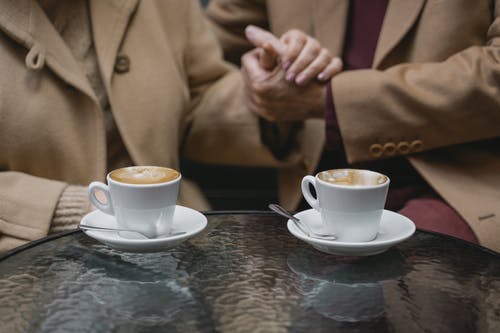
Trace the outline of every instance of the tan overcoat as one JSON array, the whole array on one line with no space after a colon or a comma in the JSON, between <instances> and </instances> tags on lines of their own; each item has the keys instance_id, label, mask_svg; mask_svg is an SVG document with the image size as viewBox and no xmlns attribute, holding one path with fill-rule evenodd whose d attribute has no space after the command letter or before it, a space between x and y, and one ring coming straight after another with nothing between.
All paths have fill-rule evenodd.
<instances>
[{"instance_id":1,"label":"tan overcoat","mask_svg":"<svg viewBox=\"0 0 500 333\"><path fill-rule=\"evenodd\" d=\"M337 116L349 162L366 161L393 156L397 154L406 155L417 170L468 222L483 245L500 252L500 109L500 0L390 0L379 38L372 69L343 72L332 80L332 88ZM314 36L335 55L341 55L348 10L348 0L212 0L207 14L227 54L233 60L250 47L243 37L243 28L250 23L266 27L278 35L292 28L298 28ZM306 122L298 142L307 162L301 170L291 168L280 173L280 193L282 202L289 208L295 208L300 199L300 179L304 174L313 172L319 160L324 141L324 121L311 120Z\"/></svg>"},{"instance_id":2,"label":"tan overcoat","mask_svg":"<svg viewBox=\"0 0 500 333\"><path fill-rule=\"evenodd\" d=\"M271 155L260 143L257 121L242 105L240 74L222 61L218 44L205 25L197 0L140 1L134 0L89 0L94 43L102 76L114 116L125 145L135 164L179 167L179 151L185 147L196 157L198 141L206 142L203 153L206 159L213 161L227 160L234 164L266 165L275 163ZM67 184L85 185L94 180L103 180L106 172L106 137L102 111L88 80L70 51L35 0L1 0L0 5L0 251L46 235L58 198ZM181 190L180 203L201 209L199 194L185 185ZM128 64L115 65L117 57L128 60ZM190 134L197 140L187 143ZM205 122L216 114L216 121Z\"/></svg>"}]
</instances>

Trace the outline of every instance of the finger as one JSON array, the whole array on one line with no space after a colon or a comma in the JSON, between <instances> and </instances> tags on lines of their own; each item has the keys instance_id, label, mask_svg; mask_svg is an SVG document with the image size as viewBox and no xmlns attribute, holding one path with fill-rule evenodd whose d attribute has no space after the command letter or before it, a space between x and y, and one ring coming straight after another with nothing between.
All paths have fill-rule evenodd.
<instances>
[{"instance_id":1,"label":"finger","mask_svg":"<svg viewBox=\"0 0 500 333\"><path fill-rule=\"evenodd\" d=\"M255 103L255 96L252 88L252 84L247 75L245 75L245 71L243 70L242 69L244 81L244 90L243 88L244 94L244 98L245 104L249 110L255 113L258 113L257 110Z\"/></svg>"},{"instance_id":2,"label":"finger","mask_svg":"<svg viewBox=\"0 0 500 333\"><path fill-rule=\"evenodd\" d=\"M259 94L255 92L253 88L251 83L245 80L244 98L245 104L249 111L269 121L276 118L268 105L266 98L261 98Z\"/></svg>"},{"instance_id":3,"label":"finger","mask_svg":"<svg viewBox=\"0 0 500 333\"><path fill-rule=\"evenodd\" d=\"M312 38L308 38L308 39L302 50L299 55L293 63L287 70L286 79L290 82L294 80L297 74L303 71L308 65L314 61L320 52L321 48L319 42Z\"/></svg>"},{"instance_id":4,"label":"finger","mask_svg":"<svg viewBox=\"0 0 500 333\"><path fill-rule=\"evenodd\" d=\"M256 99L256 97L250 94L248 95L247 95L245 100L247 108L253 113L268 120L270 120L274 118L272 114L273 113L268 112L268 109L260 105Z\"/></svg>"},{"instance_id":5,"label":"finger","mask_svg":"<svg viewBox=\"0 0 500 333\"><path fill-rule=\"evenodd\" d=\"M250 25L245 28L245 33L246 37L254 46L258 47L262 47L266 43L270 43L275 50L277 54L281 55L284 51L284 47L280 40L270 32L256 26Z\"/></svg>"},{"instance_id":6,"label":"finger","mask_svg":"<svg viewBox=\"0 0 500 333\"><path fill-rule=\"evenodd\" d=\"M301 72L297 76L295 80L296 84L301 85L301 86L305 85L310 81L318 76L330 64L331 58L330 52L326 49L322 49L317 57Z\"/></svg>"},{"instance_id":7,"label":"finger","mask_svg":"<svg viewBox=\"0 0 500 333\"><path fill-rule=\"evenodd\" d=\"M249 73L248 69L242 66L241 70L243 79L244 87L244 92L250 96L266 96L270 92L271 86L264 81L260 76L253 76L252 78L252 73Z\"/></svg>"},{"instance_id":8,"label":"finger","mask_svg":"<svg viewBox=\"0 0 500 333\"><path fill-rule=\"evenodd\" d=\"M258 48L260 49L259 56L260 54L260 64L264 69L269 70L273 70L275 67L277 63L279 55L272 45L271 43L267 42L263 44L262 48Z\"/></svg>"},{"instance_id":9,"label":"finger","mask_svg":"<svg viewBox=\"0 0 500 333\"><path fill-rule=\"evenodd\" d=\"M242 70L244 70L250 80L254 80L265 75L266 75L267 71L261 66L260 61L261 57L259 49L255 49L248 52L243 55L241 59L241 64Z\"/></svg>"},{"instance_id":10,"label":"finger","mask_svg":"<svg viewBox=\"0 0 500 333\"><path fill-rule=\"evenodd\" d=\"M244 92L245 96L249 94L251 85L251 81L249 77L249 74L242 66L241 70L243 81Z\"/></svg>"},{"instance_id":11,"label":"finger","mask_svg":"<svg viewBox=\"0 0 500 333\"><path fill-rule=\"evenodd\" d=\"M285 47L284 54L283 52L282 58L283 68L286 70L295 60L297 58L304 47L307 41L307 35L299 31L295 30L291 30L282 36L282 40Z\"/></svg>"},{"instance_id":12,"label":"finger","mask_svg":"<svg viewBox=\"0 0 500 333\"><path fill-rule=\"evenodd\" d=\"M330 62L327 66L322 72L318 74L317 79L320 81L325 82L329 80L337 74L342 71L343 65L341 58L335 57Z\"/></svg>"},{"instance_id":13,"label":"finger","mask_svg":"<svg viewBox=\"0 0 500 333\"><path fill-rule=\"evenodd\" d=\"M250 102L252 103L253 107L263 110L265 110L267 107L266 103L259 95L255 94L250 94L249 97Z\"/></svg>"}]
</instances>

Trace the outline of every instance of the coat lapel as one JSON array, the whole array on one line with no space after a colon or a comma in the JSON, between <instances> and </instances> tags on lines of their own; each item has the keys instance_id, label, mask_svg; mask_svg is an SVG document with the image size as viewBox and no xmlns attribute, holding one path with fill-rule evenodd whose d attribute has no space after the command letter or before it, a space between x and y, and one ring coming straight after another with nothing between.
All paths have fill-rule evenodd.
<instances>
[{"instance_id":1,"label":"coat lapel","mask_svg":"<svg viewBox=\"0 0 500 333\"><path fill-rule=\"evenodd\" d=\"M377 48L375 53L373 65L374 69L378 67L389 53L404 37L416 22L426 0L389 0L388 6L380 34Z\"/></svg>"},{"instance_id":2,"label":"coat lapel","mask_svg":"<svg viewBox=\"0 0 500 333\"><path fill-rule=\"evenodd\" d=\"M91 0L90 5L91 21L94 41L101 71L105 85L108 89L110 84L116 57L118 51L130 19L138 4L138 0L128 0L124 1L112 0Z\"/></svg>"},{"instance_id":3,"label":"coat lapel","mask_svg":"<svg viewBox=\"0 0 500 333\"><path fill-rule=\"evenodd\" d=\"M0 29L6 33L10 37L27 48L30 48L33 43L33 36L31 36L29 29L30 23L29 23L31 12L30 14L31 7L30 0L5 0L0 2Z\"/></svg>"},{"instance_id":4,"label":"coat lapel","mask_svg":"<svg viewBox=\"0 0 500 333\"><path fill-rule=\"evenodd\" d=\"M336 56L341 56L343 47L346 26L349 6L349 0L330 0L326 1L322 0L312 0L313 9L312 10L313 18L312 22L314 30L313 33L323 46L327 48Z\"/></svg>"},{"instance_id":5,"label":"coat lapel","mask_svg":"<svg viewBox=\"0 0 500 333\"><path fill-rule=\"evenodd\" d=\"M65 81L88 95L91 99L96 100L95 95L85 75L69 49L64 42L36 1L32 0L2 0L0 4L0 28L6 32L10 37L28 49L31 49L36 46L39 51L44 54L47 66L55 73Z\"/></svg>"}]
</instances>

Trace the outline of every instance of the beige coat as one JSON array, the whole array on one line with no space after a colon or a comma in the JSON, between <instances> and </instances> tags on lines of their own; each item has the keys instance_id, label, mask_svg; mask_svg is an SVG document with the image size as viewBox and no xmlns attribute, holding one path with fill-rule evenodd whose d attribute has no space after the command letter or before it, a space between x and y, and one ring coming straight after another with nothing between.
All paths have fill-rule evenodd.
<instances>
[{"instance_id":1,"label":"beige coat","mask_svg":"<svg viewBox=\"0 0 500 333\"><path fill-rule=\"evenodd\" d=\"M242 106L240 75L221 60L220 51L214 37L206 28L196 0L141 1L133 0L90 0L90 12L94 41L102 76L117 125L127 149L135 164L179 167L179 151L184 147L196 156L198 152L197 140L205 140L203 156L212 161L226 160L234 164L272 165L274 161L271 154L260 143L256 118ZM103 180L106 172L106 146L103 113L88 80L69 50L35 0L1 0L0 8L0 252L46 235L59 196L68 183L85 185L94 180ZM199 195L193 188L184 186L181 190L180 203L201 209ZM129 66L114 65L118 56L129 59ZM216 114L218 120L204 123ZM193 134L194 142L183 144Z\"/></svg>"},{"instance_id":2,"label":"beige coat","mask_svg":"<svg viewBox=\"0 0 500 333\"><path fill-rule=\"evenodd\" d=\"M467 220L482 244L500 252L500 109L500 0L390 0L382 28L372 69L344 72L332 80L332 88L339 124L349 162L366 161L393 156L397 154L407 155L412 164L429 183ZM250 47L242 35L243 28L250 23L270 28L273 32L279 35L291 28L298 28L314 36L335 55L341 55L349 0L212 0L207 13L225 50L233 60ZM306 162L303 168L284 170L280 176L280 193L282 202L289 208L295 208L300 199L300 179L304 174L313 172L319 160L324 141L324 121L311 120L307 122L299 140Z\"/></svg>"}]
</instances>

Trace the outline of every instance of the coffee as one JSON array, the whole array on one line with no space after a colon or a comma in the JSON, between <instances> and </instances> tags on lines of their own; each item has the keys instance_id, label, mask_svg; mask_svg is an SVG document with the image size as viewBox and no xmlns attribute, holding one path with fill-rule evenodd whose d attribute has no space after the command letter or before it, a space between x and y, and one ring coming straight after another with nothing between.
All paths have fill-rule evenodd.
<instances>
[{"instance_id":1,"label":"coffee","mask_svg":"<svg viewBox=\"0 0 500 333\"><path fill-rule=\"evenodd\" d=\"M134 184L158 184L168 182L176 179L180 176L179 172L173 169L164 167L150 166L136 166L132 167L128 167L117 169L111 172L109 176L112 180L123 183Z\"/></svg>"},{"instance_id":2,"label":"coffee","mask_svg":"<svg viewBox=\"0 0 500 333\"><path fill-rule=\"evenodd\" d=\"M387 177L379 173L367 170L351 169L335 169L321 172L318 174L318 178L323 181L333 184L337 185L358 186L372 186L384 184L388 179Z\"/></svg>"}]
</instances>

